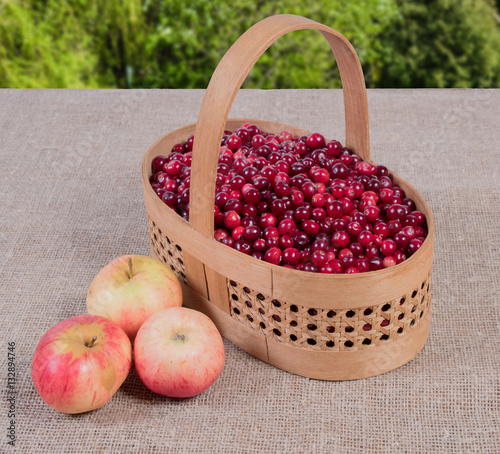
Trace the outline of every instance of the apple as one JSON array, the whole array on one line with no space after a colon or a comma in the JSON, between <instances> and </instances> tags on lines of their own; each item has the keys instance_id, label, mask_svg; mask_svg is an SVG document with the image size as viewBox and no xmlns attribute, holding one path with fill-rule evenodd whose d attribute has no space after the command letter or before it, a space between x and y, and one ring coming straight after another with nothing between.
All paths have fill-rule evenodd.
<instances>
[{"instance_id":1,"label":"apple","mask_svg":"<svg viewBox=\"0 0 500 454\"><path fill-rule=\"evenodd\" d=\"M93 315L79 315L60 322L51 328L41 339L37 346L33 356L31 368L32 377L35 387L42 398L49 406L62 413L81 413L99 408L106 404L123 383L129 372L132 360L132 345L127 335L118 325L106 318Z\"/></svg>"},{"instance_id":2,"label":"apple","mask_svg":"<svg viewBox=\"0 0 500 454\"><path fill-rule=\"evenodd\" d=\"M103 316L112 320L124 330L132 341L143 322L151 315L165 308L181 306L183 298L181 286L173 271L166 264L150 257L139 255L129 255L116 258L100 270L89 287L86 301L88 313Z\"/></svg>"},{"instance_id":3,"label":"apple","mask_svg":"<svg viewBox=\"0 0 500 454\"><path fill-rule=\"evenodd\" d=\"M164 309L151 316L140 328L134 341L134 354L136 370L143 383L152 391L164 396L179 398L193 397L201 393L213 384L219 375L224 365L224 348L221 336L214 323L203 313L183 307Z\"/></svg>"}]
</instances>

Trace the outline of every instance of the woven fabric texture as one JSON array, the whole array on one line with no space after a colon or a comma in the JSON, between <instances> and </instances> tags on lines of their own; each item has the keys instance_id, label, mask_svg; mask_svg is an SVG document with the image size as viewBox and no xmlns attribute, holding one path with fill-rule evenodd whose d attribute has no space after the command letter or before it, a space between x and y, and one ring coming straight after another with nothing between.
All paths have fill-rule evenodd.
<instances>
[{"instance_id":1,"label":"woven fabric texture","mask_svg":"<svg viewBox=\"0 0 500 454\"><path fill-rule=\"evenodd\" d=\"M45 332L60 320L86 312L85 296L93 277L107 263L121 254L149 254L146 211L143 200L140 167L142 157L151 144L170 131L196 121L204 90L0 90L0 287L2 356L0 413L2 431L0 452L39 453L337 453L500 453L500 277L500 90L368 90L372 156L417 188L431 207L436 221L436 241L432 285L433 300L430 338L422 352L407 365L381 376L349 382L327 382L305 379L266 365L225 340L226 363L215 385L194 399L176 400L158 396L145 389L134 369L111 401L99 410L72 416L57 413L44 403L33 386L29 365L36 345ZM344 139L342 92L338 90L240 91L229 116L276 121L325 134L329 138ZM7 444L8 413L7 364L8 342L15 342L15 448Z\"/></svg>"}]
</instances>

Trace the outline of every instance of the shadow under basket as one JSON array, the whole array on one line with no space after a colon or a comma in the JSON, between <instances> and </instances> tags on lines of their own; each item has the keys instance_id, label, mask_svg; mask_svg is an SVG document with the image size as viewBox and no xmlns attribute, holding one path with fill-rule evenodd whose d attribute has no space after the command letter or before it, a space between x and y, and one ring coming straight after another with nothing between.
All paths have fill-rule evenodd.
<instances>
[{"instance_id":1,"label":"shadow under basket","mask_svg":"<svg viewBox=\"0 0 500 454\"><path fill-rule=\"evenodd\" d=\"M346 118L346 145L369 163L368 110L363 75L356 55L349 42L333 29L298 16L282 15L265 19L246 32L230 49L217 68L205 95L197 123L181 128L162 137L147 151L142 164L142 176L152 256L171 266L181 282L184 294L184 305L202 311L212 319L224 337L260 360L287 371L311 378L327 380L348 380L374 376L394 369L410 361L423 348L429 333L431 313L431 281L434 235L434 220L429 207L413 187L391 172L393 179L415 202L418 210L426 216L428 235L421 247L414 255L394 267L365 273L332 275L294 270L260 261L217 242L213 237L213 198L220 141L224 130L234 130L246 122L255 124L266 132L275 133L288 129L294 136L309 133L289 125L251 119L227 119L230 106L245 76L264 50L281 35L298 29L311 28L319 30L332 46L340 70L343 83ZM190 222L186 221L161 201L149 184L153 157L169 154L174 145L195 134L191 175Z\"/></svg>"}]
</instances>

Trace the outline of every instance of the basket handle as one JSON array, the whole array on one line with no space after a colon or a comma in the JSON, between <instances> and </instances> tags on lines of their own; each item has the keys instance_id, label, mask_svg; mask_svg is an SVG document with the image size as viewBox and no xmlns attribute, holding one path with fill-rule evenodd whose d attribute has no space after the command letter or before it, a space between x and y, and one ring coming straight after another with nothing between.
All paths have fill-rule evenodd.
<instances>
[{"instance_id":1,"label":"basket handle","mask_svg":"<svg viewBox=\"0 0 500 454\"><path fill-rule=\"evenodd\" d=\"M368 106L364 76L356 52L348 40L336 30L303 17L294 15L275 15L262 20L250 28L234 43L221 60L213 74L204 96L196 125L190 189L190 225L208 238L213 238L214 224L213 210L216 174L220 144L229 112L234 99L241 85L253 66L268 47L280 37L292 31L304 29L316 29L326 38L335 56L342 81L345 111L346 145L358 154L363 160L369 160L369 135Z\"/></svg>"}]
</instances>

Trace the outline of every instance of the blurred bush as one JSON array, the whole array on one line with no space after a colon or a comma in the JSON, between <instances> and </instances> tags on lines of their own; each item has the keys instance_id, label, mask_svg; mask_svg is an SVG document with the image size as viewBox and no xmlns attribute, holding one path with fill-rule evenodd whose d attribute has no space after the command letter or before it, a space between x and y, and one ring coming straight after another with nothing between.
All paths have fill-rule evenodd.
<instances>
[{"instance_id":1,"label":"blurred bush","mask_svg":"<svg viewBox=\"0 0 500 454\"><path fill-rule=\"evenodd\" d=\"M255 22L273 14L288 13L305 16L341 31L354 45L361 61L368 87L500 87L500 32L496 6L488 0L363 0L352 2L337 0L317 0L308 7L300 0L284 0L278 3L256 0L211 1L207 0L75 0L0 0L0 87L84 87L205 88L218 62L233 42ZM275 43L261 58L244 83L245 88L318 88L341 87L338 72L327 42L317 32L306 30L286 35Z\"/></svg>"}]
</instances>

